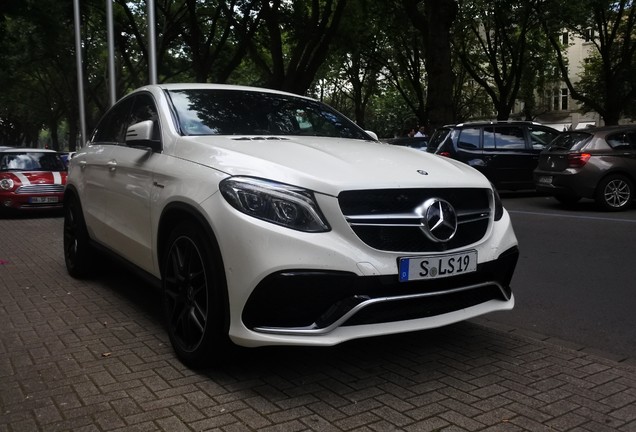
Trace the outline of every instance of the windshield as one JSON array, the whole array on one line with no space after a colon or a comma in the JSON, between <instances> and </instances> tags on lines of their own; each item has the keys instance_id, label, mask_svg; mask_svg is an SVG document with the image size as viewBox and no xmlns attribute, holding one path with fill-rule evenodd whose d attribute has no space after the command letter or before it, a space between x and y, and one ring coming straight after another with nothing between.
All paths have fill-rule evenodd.
<instances>
[{"instance_id":1,"label":"windshield","mask_svg":"<svg viewBox=\"0 0 636 432\"><path fill-rule=\"evenodd\" d=\"M582 145L586 143L591 136L589 133L581 132L565 132L557 136L551 143L548 150L555 151L564 151L575 150L579 149Z\"/></svg>"},{"instance_id":2,"label":"windshield","mask_svg":"<svg viewBox=\"0 0 636 432\"><path fill-rule=\"evenodd\" d=\"M427 145L427 152L434 153L439 147L449 134L451 130L450 128L438 128L433 134Z\"/></svg>"},{"instance_id":3,"label":"windshield","mask_svg":"<svg viewBox=\"0 0 636 432\"><path fill-rule=\"evenodd\" d=\"M12 152L8 153L0 154L0 171L64 171L65 167L62 161L56 153L42 152Z\"/></svg>"},{"instance_id":4,"label":"windshield","mask_svg":"<svg viewBox=\"0 0 636 432\"><path fill-rule=\"evenodd\" d=\"M283 95L251 91L196 89L168 91L174 105L182 133L186 135L305 135L327 137L340 137L367 140L372 139L352 122L327 106L316 101Z\"/></svg>"}]
</instances>

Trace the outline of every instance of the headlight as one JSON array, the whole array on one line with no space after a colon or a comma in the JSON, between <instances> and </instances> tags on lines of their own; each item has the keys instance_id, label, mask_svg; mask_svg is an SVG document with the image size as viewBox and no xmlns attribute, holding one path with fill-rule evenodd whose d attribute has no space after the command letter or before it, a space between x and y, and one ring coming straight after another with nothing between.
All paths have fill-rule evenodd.
<instances>
[{"instance_id":1,"label":"headlight","mask_svg":"<svg viewBox=\"0 0 636 432\"><path fill-rule=\"evenodd\" d=\"M0 180L0 189L5 190L12 190L14 186L14 181L11 179L5 178Z\"/></svg>"},{"instance_id":2,"label":"headlight","mask_svg":"<svg viewBox=\"0 0 636 432\"><path fill-rule=\"evenodd\" d=\"M260 179L243 177L232 177L221 181L220 190L224 198L236 209L250 216L292 229L307 232L324 232L330 229L320 212L312 193L308 190L279 183Z\"/></svg>"},{"instance_id":3,"label":"headlight","mask_svg":"<svg viewBox=\"0 0 636 432\"><path fill-rule=\"evenodd\" d=\"M496 221L500 220L503 216L503 209L504 211L503 205L497 190L494 185L491 184L493 192L494 198L494 211L495 209L494 220Z\"/></svg>"}]
</instances>

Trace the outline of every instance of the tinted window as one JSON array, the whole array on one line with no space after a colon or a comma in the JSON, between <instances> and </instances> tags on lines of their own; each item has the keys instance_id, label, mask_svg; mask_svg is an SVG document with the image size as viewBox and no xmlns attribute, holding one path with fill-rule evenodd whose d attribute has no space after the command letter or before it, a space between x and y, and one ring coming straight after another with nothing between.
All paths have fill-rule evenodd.
<instances>
[{"instance_id":1,"label":"tinted window","mask_svg":"<svg viewBox=\"0 0 636 432\"><path fill-rule=\"evenodd\" d=\"M558 135L556 139L552 141L549 147L549 150L554 151L566 151L579 149L582 145L586 143L591 136L589 133L579 132L566 132Z\"/></svg>"},{"instance_id":2,"label":"tinted window","mask_svg":"<svg viewBox=\"0 0 636 432\"><path fill-rule=\"evenodd\" d=\"M468 128L461 129L459 136L458 141L458 148L469 149L473 150L479 148L480 132L481 132L480 128L476 127L472 127Z\"/></svg>"},{"instance_id":3,"label":"tinted window","mask_svg":"<svg viewBox=\"0 0 636 432\"><path fill-rule=\"evenodd\" d=\"M488 147L492 147L491 140L494 140L494 147L499 150L524 150L526 147L523 130L521 127L515 126L489 126L484 128L484 148L487 148L487 137L488 139Z\"/></svg>"},{"instance_id":4,"label":"tinted window","mask_svg":"<svg viewBox=\"0 0 636 432\"><path fill-rule=\"evenodd\" d=\"M19 171L61 171L65 170L65 165L56 153L42 152L44 153L28 152L21 153L11 152L10 153L0 154L0 171L8 171L12 170Z\"/></svg>"},{"instance_id":5,"label":"tinted window","mask_svg":"<svg viewBox=\"0 0 636 432\"><path fill-rule=\"evenodd\" d=\"M631 148L632 150L636 150L636 132L630 132L626 135L628 135L630 142Z\"/></svg>"},{"instance_id":6,"label":"tinted window","mask_svg":"<svg viewBox=\"0 0 636 432\"><path fill-rule=\"evenodd\" d=\"M93 135L92 141L95 142L117 144L123 145L125 142L125 137L130 115L133 99L129 97L115 105L102 119L99 123Z\"/></svg>"},{"instance_id":7,"label":"tinted window","mask_svg":"<svg viewBox=\"0 0 636 432\"><path fill-rule=\"evenodd\" d=\"M435 152L440 146L448 136L451 131L451 128L438 128L433 134L427 145L427 152Z\"/></svg>"},{"instance_id":8,"label":"tinted window","mask_svg":"<svg viewBox=\"0 0 636 432\"><path fill-rule=\"evenodd\" d=\"M136 123L148 120L152 120L154 125L153 130L153 135L152 140L159 140L160 134L160 129L158 121L158 116L156 106L152 97L148 94L141 94L135 97L132 112L126 128Z\"/></svg>"},{"instance_id":9,"label":"tinted window","mask_svg":"<svg viewBox=\"0 0 636 432\"><path fill-rule=\"evenodd\" d=\"M621 132L610 135L606 139L607 143L615 150L630 150L636 148L634 146L633 135L631 141L629 136L626 132Z\"/></svg>"},{"instance_id":10,"label":"tinted window","mask_svg":"<svg viewBox=\"0 0 636 432\"><path fill-rule=\"evenodd\" d=\"M170 96L174 105L182 132L187 135L305 135L362 139L370 139L367 135L353 123L327 106L318 102L306 99L254 91L208 90L188 89L190 90L170 91Z\"/></svg>"},{"instance_id":11,"label":"tinted window","mask_svg":"<svg viewBox=\"0 0 636 432\"><path fill-rule=\"evenodd\" d=\"M554 131L547 129L541 128L534 126L529 126L528 129L530 137L531 143L532 148L536 150L541 150L547 147L550 143L559 133L555 130Z\"/></svg>"}]
</instances>

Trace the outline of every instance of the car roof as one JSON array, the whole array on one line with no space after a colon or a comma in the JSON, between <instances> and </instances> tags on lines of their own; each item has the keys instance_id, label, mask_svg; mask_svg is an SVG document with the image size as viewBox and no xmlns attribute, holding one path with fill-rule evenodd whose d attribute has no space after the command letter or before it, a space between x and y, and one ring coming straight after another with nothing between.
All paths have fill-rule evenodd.
<instances>
[{"instance_id":1,"label":"car roof","mask_svg":"<svg viewBox=\"0 0 636 432\"><path fill-rule=\"evenodd\" d=\"M24 152L39 153L45 152L48 153L58 153L54 150L48 149L33 148L23 147L0 147L0 152L8 153L13 152L26 153Z\"/></svg>"},{"instance_id":2,"label":"car roof","mask_svg":"<svg viewBox=\"0 0 636 432\"><path fill-rule=\"evenodd\" d=\"M137 89L130 94L141 91L154 89L159 89L169 91L187 90L191 89L208 90L223 90L260 92L284 95L314 100L316 99L313 98L283 91L265 88L240 85L206 83L165 83L161 84L153 84L144 86Z\"/></svg>"},{"instance_id":3,"label":"car roof","mask_svg":"<svg viewBox=\"0 0 636 432\"><path fill-rule=\"evenodd\" d=\"M445 127L453 128L454 127L474 126L495 125L527 125L542 126L554 129L552 127L538 122L521 120L484 120L482 121L473 121L463 122L452 125L453 124L444 126Z\"/></svg>"},{"instance_id":4,"label":"car roof","mask_svg":"<svg viewBox=\"0 0 636 432\"><path fill-rule=\"evenodd\" d=\"M619 131L632 131L636 130L636 124L627 124L625 125L614 125L610 126L590 127L568 131L561 132L563 133L580 133L601 134L605 134L614 132Z\"/></svg>"}]
</instances>

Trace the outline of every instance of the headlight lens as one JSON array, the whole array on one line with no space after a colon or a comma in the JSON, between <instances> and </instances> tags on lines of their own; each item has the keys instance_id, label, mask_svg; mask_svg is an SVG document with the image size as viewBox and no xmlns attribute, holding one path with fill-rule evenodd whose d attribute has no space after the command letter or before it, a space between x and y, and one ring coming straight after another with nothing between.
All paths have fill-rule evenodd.
<instances>
[{"instance_id":1,"label":"headlight lens","mask_svg":"<svg viewBox=\"0 0 636 432\"><path fill-rule=\"evenodd\" d=\"M0 189L5 190L9 190L13 189L14 185L14 181L11 179L3 178L5 179L0 179Z\"/></svg>"},{"instance_id":2,"label":"headlight lens","mask_svg":"<svg viewBox=\"0 0 636 432\"><path fill-rule=\"evenodd\" d=\"M301 188L261 179L242 177L232 177L221 181L220 190L225 199L236 209L250 216L292 229L307 232L328 232L330 228L324 219L311 192Z\"/></svg>"}]
</instances>

